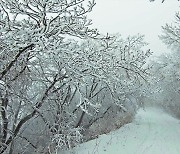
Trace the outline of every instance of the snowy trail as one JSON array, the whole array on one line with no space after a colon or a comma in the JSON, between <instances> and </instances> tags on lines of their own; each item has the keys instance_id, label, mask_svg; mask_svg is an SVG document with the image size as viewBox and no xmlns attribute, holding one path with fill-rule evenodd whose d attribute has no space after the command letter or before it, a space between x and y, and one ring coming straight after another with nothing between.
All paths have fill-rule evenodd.
<instances>
[{"instance_id":1,"label":"snowy trail","mask_svg":"<svg viewBox=\"0 0 180 154\"><path fill-rule=\"evenodd\" d=\"M180 121L165 113L159 109L149 108L145 110L139 110L136 116L134 121L131 123L126 125L118 130L112 132L107 135L102 135L97 139L88 142L81 145L73 150L72 150L74 154L180 154ZM72 152L66 152L63 154L68 154Z\"/></svg>"}]
</instances>

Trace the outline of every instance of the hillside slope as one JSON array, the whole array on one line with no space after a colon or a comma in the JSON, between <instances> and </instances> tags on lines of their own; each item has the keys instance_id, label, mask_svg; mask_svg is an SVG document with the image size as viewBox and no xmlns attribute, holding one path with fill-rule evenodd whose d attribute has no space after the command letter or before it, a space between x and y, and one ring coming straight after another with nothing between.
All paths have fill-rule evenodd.
<instances>
[{"instance_id":1,"label":"hillside slope","mask_svg":"<svg viewBox=\"0 0 180 154\"><path fill-rule=\"evenodd\" d=\"M146 111L140 109L137 114L134 121L131 123L126 125L118 130L117 130L106 135L102 135L97 139L88 142L83 144L76 148L70 151L63 152L63 154L70 154L71 152L75 154L180 154L180 121L167 114L159 109L151 108L147 108Z\"/></svg>"}]
</instances>

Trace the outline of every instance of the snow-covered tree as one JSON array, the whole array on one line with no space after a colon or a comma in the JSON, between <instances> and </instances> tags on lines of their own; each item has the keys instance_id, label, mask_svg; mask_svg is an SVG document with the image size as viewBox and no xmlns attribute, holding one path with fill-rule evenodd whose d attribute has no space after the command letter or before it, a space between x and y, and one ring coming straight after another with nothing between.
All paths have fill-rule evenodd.
<instances>
[{"instance_id":1,"label":"snow-covered tree","mask_svg":"<svg viewBox=\"0 0 180 154\"><path fill-rule=\"evenodd\" d=\"M96 121L104 117L112 109L121 110L125 110L125 103L129 96L136 93L141 86L141 83L147 80L149 66L146 65L147 58L151 55L150 50L145 49L146 44L143 39L143 36L139 35L123 39L119 36L106 36L100 35L96 29L90 29L91 21L87 19L86 14L91 11L96 1L78 0L8 0L10 1L2 0L0 2L0 96L1 110L0 123L1 132L0 153L17 153L26 152L35 153L45 152L60 148L70 148L82 141L83 132ZM72 39L74 37L86 40L80 42Z\"/></svg>"},{"instance_id":2,"label":"snow-covered tree","mask_svg":"<svg viewBox=\"0 0 180 154\"><path fill-rule=\"evenodd\" d=\"M162 107L176 116L180 117L180 106L179 101L180 97L179 93L180 85L180 78L179 65L180 67L179 58L179 54L174 52L175 53L164 54L155 59L157 60L153 62L153 66L152 73L154 75L154 79L151 83L151 85L149 88L151 92L151 102L153 99L157 101L156 102L154 105L160 106Z\"/></svg>"},{"instance_id":3,"label":"snow-covered tree","mask_svg":"<svg viewBox=\"0 0 180 154\"><path fill-rule=\"evenodd\" d=\"M175 22L172 24L167 24L161 28L163 28L163 35L160 36L161 40L169 47L172 49L179 50L180 46L180 28L179 30L180 26L180 17L179 13L176 13L175 18Z\"/></svg>"},{"instance_id":4,"label":"snow-covered tree","mask_svg":"<svg viewBox=\"0 0 180 154\"><path fill-rule=\"evenodd\" d=\"M179 110L179 104L178 106L180 84L179 85L180 73L179 68L180 64L179 61L180 55L179 51L180 47L180 29L179 31L180 25L180 17L179 13L176 13L175 18L176 19L174 23L172 24L167 24L161 28L163 28L163 35L160 36L160 38L172 51L171 55L169 55L166 61L166 67L167 71L166 73L167 75L165 77L168 85L171 85L168 89L171 87L173 89L169 90L169 94L171 95L171 100L167 99L173 104L171 105L175 107L173 108L178 108Z\"/></svg>"},{"instance_id":5,"label":"snow-covered tree","mask_svg":"<svg viewBox=\"0 0 180 154\"><path fill-rule=\"evenodd\" d=\"M8 1L2 0L0 3L0 61L0 75L1 87L0 91L1 103L1 142L0 149L2 153L9 149L11 154L16 146L16 152L26 150L26 145L29 145L37 150L39 146L39 141L32 137L30 139L26 132L34 133L34 135L43 135L39 130L32 132L31 123L40 123L44 119L45 124L47 125L44 115L50 106L52 105L51 102L56 102L56 106L61 107L61 102L68 103L69 95L63 93L70 93L71 89L66 84L72 80L66 67L71 50L74 50L74 46L69 42L64 42L65 36L73 36L81 38L96 37L98 34L97 30L88 28L91 24L91 20L87 19L86 14L91 11L95 3L94 1L80 0L54 0L50 1L42 0L21 0L23 1L12 0ZM59 60L55 59L56 56L62 56ZM51 123L47 126L51 131ZM62 110L57 110L59 115ZM40 116L42 120L38 121ZM16 142L22 143L22 146ZM35 127L36 130L41 128ZM61 93L61 88L63 92Z\"/></svg>"},{"instance_id":6,"label":"snow-covered tree","mask_svg":"<svg viewBox=\"0 0 180 154\"><path fill-rule=\"evenodd\" d=\"M88 101L86 101L86 108L87 110L82 111L79 121L78 126L82 125L86 128L90 126L95 122L105 117L107 118L107 114L110 117L116 116L119 111L126 111L126 104L128 100L132 97L136 98L140 98L141 92L142 83L148 80L149 73L149 69L150 69L146 63L147 59L151 54L150 50L147 50L146 47L147 43L144 42L143 36L139 35L123 39L118 35L113 36L107 36L103 39L95 40L90 40L84 41L81 45L81 53L76 57L81 57L81 59L82 65L79 67L75 67L84 72L88 73L85 83L81 91L82 95L85 96ZM98 112L91 111L88 104L98 107ZM83 107L85 104L85 102L82 102ZM133 106L136 106L135 101ZM90 113L90 115L87 114Z\"/></svg>"},{"instance_id":7,"label":"snow-covered tree","mask_svg":"<svg viewBox=\"0 0 180 154\"><path fill-rule=\"evenodd\" d=\"M173 111L173 115L174 114L178 116L180 115L179 109L180 110L179 100L180 96L179 94L180 84L180 73L179 69L180 63L179 64L180 52L179 54L180 45L179 47L180 41L180 37L179 39L180 33L179 29L180 23L180 18L179 13L176 13L176 22L172 24L166 24L166 25L162 27L163 31L163 35L160 36L160 39L172 50L171 52L167 54L163 54L156 59L156 63L154 60L153 65L154 65L153 70L154 77L156 78L155 83L159 90L156 94L154 92L154 95L159 102L158 104L171 111ZM155 86L153 85L152 89Z\"/></svg>"}]
</instances>

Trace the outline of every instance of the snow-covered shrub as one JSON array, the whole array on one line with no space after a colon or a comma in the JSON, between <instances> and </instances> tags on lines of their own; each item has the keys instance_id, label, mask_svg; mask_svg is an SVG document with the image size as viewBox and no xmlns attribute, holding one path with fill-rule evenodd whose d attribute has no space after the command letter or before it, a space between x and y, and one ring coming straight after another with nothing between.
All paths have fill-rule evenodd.
<instances>
[{"instance_id":1,"label":"snow-covered shrub","mask_svg":"<svg viewBox=\"0 0 180 154\"><path fill-rule=\"evenodd\" d=\"M59 134L56 133L53 137L52 135L52 144L56 145L55 146L55 149L56 151L61 150L70 149L76 146L81 143L82 143L82 138L83 140L82 136L83 137L81 133L83 131L79 129L81 128L74 128L69 130L67 130L69 129L65 130Z\"/></svg>"}]
</instances>

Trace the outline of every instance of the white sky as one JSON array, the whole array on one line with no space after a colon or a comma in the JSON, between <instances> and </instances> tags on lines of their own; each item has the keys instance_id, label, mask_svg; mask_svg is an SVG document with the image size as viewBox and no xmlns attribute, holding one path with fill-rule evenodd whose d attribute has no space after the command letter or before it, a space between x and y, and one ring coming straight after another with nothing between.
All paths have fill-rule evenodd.
<instances>
[{"instance_id":1,"label":"white sky","mask_svg":"<svg viewBox=\"0 0 180 154\"><path fill-rule=\"evenodd\" d=\"M155 55L159 55L161 53L168 51L165 45L159 40L158 35L162 34L162 30L161 27L167 23L172 23L175 19L174 17L176 12L179 10L180 3L176 0L166 0L162 5L161 0L157 0L154 2L149 2L149 0L96 0L96 5L93 10L88 16L93 20L93 27L96 27L102 33L120 33L123 37L140 33L145 35L145 41L150 42L149 48L153 51Z\"/></svg>"}]
</instances>

